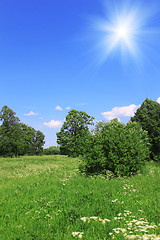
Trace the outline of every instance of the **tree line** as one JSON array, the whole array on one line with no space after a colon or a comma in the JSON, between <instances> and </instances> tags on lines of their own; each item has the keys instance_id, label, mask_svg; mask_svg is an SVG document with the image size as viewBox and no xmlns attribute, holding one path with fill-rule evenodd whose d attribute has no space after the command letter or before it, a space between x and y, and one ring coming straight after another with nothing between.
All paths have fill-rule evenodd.
<instances>
[{"instance_id":1,"label":"tree line","mask_svg":"<svg viewBox=\"0 0 160 240\"><path fill-rule=\"evenodd\" d=\"M110 171L117 175L130 175L135 173L140 170L146 160L150 160L159 161L160 157L160 103L147 99L142 104L135 114L126 125L116 119L115 119L110 122L98 122L92 131L89 130L89 126L94 124L94 118L86 113L81 111L73 110L69 112L61 129L57 134L57 143L59 144L61 153L74 157L81 155L82 161L81 170L87 173L105 173L106 171Z\"/></svg>"},{"instance_id":2,"label":"tree line","mask_svg":"<svg viewBox=\"0 0 160 240\"><path fill-rule=\"evenodd\" d=\"M0 156L6 156L35 155L44 154L48 155L55 154L63 154L73 157L77 157L81 156L82 159L81 170L87 173L105 173L106 171L110 171L117 175L128 175L136 173L143 165L146 160L150 160L159 161L160 157L160 104L147 98L127 124L118 121L118 119L114 119L109 122L105 122L101 121L95 124L94 128L90 131L90 126L94 125L94 117L89 115L84 111L71 110L66 117L63 125L57 135L57 139L58 147L53 146L47 149L43 149L45 136L42 132L31 127L23 123L21 123L15 112L6 106L3 107L0 113L0 119L1 123L0 128Z\"/></svg>"},{"instance_id":3,"label":"tree line","mask_svg":"<svg viewBox=\"0 0 160 240\"><path fill-rule=\"evenodd\" d=\"M7 106L4 106L1 111L0 114L0 119L1 123L0 130L0 156L6 156L13 157L11 156L30 155L38 155L43 153L44 138L45 138L44 134L40 131L38 129L38 131L31 127L23 123L21 123L15 112Z\"/></svg>"}]
</instances>

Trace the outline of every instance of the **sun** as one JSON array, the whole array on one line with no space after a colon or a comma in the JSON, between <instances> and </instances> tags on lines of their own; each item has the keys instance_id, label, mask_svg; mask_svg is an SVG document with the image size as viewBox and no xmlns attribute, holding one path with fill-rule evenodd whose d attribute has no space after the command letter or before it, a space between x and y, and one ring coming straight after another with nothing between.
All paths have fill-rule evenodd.
<instances>
[{"instance_id":1,"label":"sun","mask_svg":"<svg viewBox=\"0 0 160 240\"><path fill-rule=\"evenodd\" d=\"M108 53L112 51L118 47L121 47L119 48L120 50L122 45L123 46L123 50L127 51L133 54L135 54L136 50L136 47L135 40L138 35L138 22L136 19L136 18L133 13L129 13L129 14L114 16L113 21L104 23L106 26L104 33L104 38L106 39L107 51Z\"/></svg>"},{"instance_id":2,"label":"sun","mask_svg":"<svg viewBox=\"0 0 160 240\"><path fill-rule=\"evenodd\" d=\"M159 11L149 5L145 4L143 0L132 1L128 0L115 0L109 1L101 0L104 2L103 9L103 13L100 15L96 15L88 16L87 21L88 27L86 33L86 39L92 42L87 50L89 54L94 54L92 60L96 66L100 66L105 63L109 59L115 59L123 64L128 64L133 62L140 65L142 59L144 59L146 52L151 51L150 41L157 35L157 40L160 34L158 18Z\"/></svg>"},{"instance_id":3,"label":"sun","mask_svg":"<svg viewBox=\"0 0 160 240\"><path fill-rule=\"evenodd\" d=\"M118 26L115 30L116 37L120 40L124 40L130 37L130 30L127 26L123 25L119 25L121 26Z\"/></svg>"},{"instance_id":4,"label":"sun","mask_svg":"<svg viewBox=\"0 0 160 240\"><path fill-rule=\"evenodd\" d=\"M104 14L106 15L100 16L92 16L89 23L91 28L88 32L92 33L88 38L92 38L94 46L92 50L97 50L97 62L101 64L105 62L109 55L115 56L119 57L121 54L125 57L131 57L138 60L142 51L141 47L145 39L146 41L148 37L143 37L150 33L152 29L149 29L148 26L149 21L152 16L152 12L148 13L148 11L144 12L144 6L139 3L131 3L121 4L122 1L117 1L115 0L115 4L108 2L106 6L104 4ZM93 32L89 31L93 29Z\"/></svg>"}]
</instances>

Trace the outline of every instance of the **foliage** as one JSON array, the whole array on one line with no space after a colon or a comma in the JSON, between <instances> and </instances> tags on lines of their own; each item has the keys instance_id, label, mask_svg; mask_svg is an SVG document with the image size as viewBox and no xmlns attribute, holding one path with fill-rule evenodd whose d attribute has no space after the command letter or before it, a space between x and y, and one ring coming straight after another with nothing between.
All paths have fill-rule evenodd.
<instances>
[{"instance_id":1,"label":"foliage","mask_svg":"<svg viewBox=\"0 0 160 240\"><path fill-rule=\"evenodd\" d=\"M14 111L6 106L4 106L1 111L0 114L0 119L2 123L0 127L0 155L3 156L11 156L9 157L22 155L26 154L31 155L37 154L36 155L40 154L44 151L43 150L42 146L44 145L44 136L42 132L38 131L37 131L33 128L26 125L20 122L19 118L15 116L16 114Z\"/></svg>"},{"instance_id":2,"label":"foliage","mask_svg":"<svg viewBox=\"0 0 160 240\"><path fill-rule=\"evenodd\" d=\"M52 147L46 148L44 149L43 152L44 155L60 155L60 148L55 146L50 146Z\"/></svg>"},{"instance_id":3,"label":"foliage","mask_svg":"<svg viewBox=\"0 0 160 240\"><path fill-rule=\"evenodd\" d=\"M135 121L139 123L142 127L142 128L148 132L149 137L151 145L151 158L154 160L159 160L160 158L160 105L158 102L150 100L147 98L142 104L135 114L135 116L130 119L133 121Z\"/></svg>"},{"instance_id":4,"label":"foliage","mask_svg":"<svg viewBox=\"0 0 160 240\"><path fill-rule=\"evenodd\" d=\"M66 119L61 129L57 134L57 142L60 146L60 149L61 153L67 155L75 157L83 154L85 150L85 146L87 137L90 134L88 125L92 125L93 123L93 117L84 112L75 110L71 110L66 117Z\"/></svg>"},{"instance_id":5,"label":"foliage","mask_svg":"<svg viewBox=\"0 0 160 240\"><path fill-rule=\"evenodd\" d=\"M144 163L149 157L149 144L147 134L146 132L142 130L141 126L139 124L130 122L126 125L120 122L116 119L106 123L102 122L98 123L93 134L88 141L87 150L83 159L84 163L83 168L84 166L87 173L101 173L105 174L108 170L112 172L117 176L126 176L137 173L138 170L140 170Z\"/></svg>"}]
</instances>

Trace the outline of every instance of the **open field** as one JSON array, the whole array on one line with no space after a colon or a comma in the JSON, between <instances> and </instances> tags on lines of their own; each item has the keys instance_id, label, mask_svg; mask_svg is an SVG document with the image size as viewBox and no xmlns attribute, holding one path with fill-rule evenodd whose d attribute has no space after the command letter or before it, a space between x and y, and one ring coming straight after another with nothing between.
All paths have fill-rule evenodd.
<instances>
[{"instance_id":1,"label":"open field","mask_svg":"<svg viewBox=\"0 0 160 240\"><path fill-rule=\"evenodd\" d=\"M7 158L0 158L0 240L6 240L11 239L15 240L46 239L64 240L77 239L89 239L94 240L103 239L160 239L160 163L149 162L144 169L143 173L129 178L122 178L107 180L101 176L87 178L78 172L79 159L75 159L64 156L41 156L37 157L33 157Z\"/></svg>"}]
</instances>

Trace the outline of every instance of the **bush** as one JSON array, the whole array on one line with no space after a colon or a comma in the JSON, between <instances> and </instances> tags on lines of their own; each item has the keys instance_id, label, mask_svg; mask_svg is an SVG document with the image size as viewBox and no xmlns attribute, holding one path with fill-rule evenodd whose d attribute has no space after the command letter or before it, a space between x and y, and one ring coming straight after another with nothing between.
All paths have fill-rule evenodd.
<instances>
[{"instance_id":1,"label":"bush","mask_svg":"<svg viewBox=\"0 0 160 240\"><path fill-rule=\"evenodd\" d=\"M88 142L85 156L82 158L83 162L83 168L87 174L98 174L102 173L105 174L108 170L112 172L117 176L129 176L136 173L140 170L146 160L149 160L149 142L147 132L143 131L140 125L137 123L130 122L126 125L120 122L116 118L110 122L106 123L101 122L97 125L93 134L88 140Z\"/></svg>"},{"instance_id":2,"label":"bush","mask_svg":"<svg viewBox=\"0 0 160 240\"><path fill-rule=\"evenodd\" d=\"M43 153L45 155L60 155L60 151L59 147L53 146L50 147L45 149L44 148Z\"/></svg>"}]
</instances>

